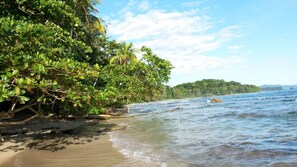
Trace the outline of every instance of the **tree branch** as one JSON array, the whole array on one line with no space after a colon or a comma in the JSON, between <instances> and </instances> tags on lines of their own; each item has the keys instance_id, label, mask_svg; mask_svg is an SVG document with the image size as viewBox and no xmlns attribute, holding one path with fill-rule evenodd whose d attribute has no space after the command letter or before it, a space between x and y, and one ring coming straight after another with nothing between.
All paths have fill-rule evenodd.
<instances>
[{"instance_id":1,"label":"tree branch","mask_svg":"<svg viewBox=\"0 0 297 167\"><path fill-rule=\"evenodd\" d=\"M39 115L37 114L34 115L26 119L21 121L11 122L0 122L0 125L16 125L23 124L37 117Z\"/></svg>"}]
</instances>

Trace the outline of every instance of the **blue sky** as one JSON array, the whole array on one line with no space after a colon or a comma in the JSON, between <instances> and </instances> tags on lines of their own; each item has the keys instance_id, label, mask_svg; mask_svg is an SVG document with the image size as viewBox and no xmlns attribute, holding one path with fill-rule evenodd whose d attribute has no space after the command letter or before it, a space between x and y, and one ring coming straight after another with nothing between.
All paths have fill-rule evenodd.
<instances>
[{"instance_id":1,"label":"blue sky","mask_svg":"<svg viewBox=\"0 0 297 167\"><path fill-rule=\"evenodd\" d=\"M98 6L99 16L105 20L105 23L108 27L108 36L114 39L121 41L133 42L136 47L147 46L153 49L154 53L161 57L171 61L175 68L172 72L171 79L169 85L174 85L186 82L192 82L204 79L223 79L227 81L232 80L247 84L254 84L258 85L269 84L297 84L297 0L169 0L102 0L101 5Z\"/></svg>"}]
</instances>

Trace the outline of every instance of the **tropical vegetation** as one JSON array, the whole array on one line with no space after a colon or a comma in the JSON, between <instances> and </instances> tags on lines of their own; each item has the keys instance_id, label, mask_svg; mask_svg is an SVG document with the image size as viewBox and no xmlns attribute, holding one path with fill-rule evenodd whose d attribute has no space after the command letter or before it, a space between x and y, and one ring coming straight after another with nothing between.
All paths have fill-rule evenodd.
<instances>
[{"instance_id":1,"label":"tropical vegetation","mask_svg":"<svg viewBox=\"0 0 297 167\"><path fill-rule=\"evenodd\" d=\"M205 80L198 81L191 83L185 83L177 85L173 87L166 86L165 89L164 95L165 99L171 99L188 98L205 96L224 95L229 94L244 93L259 92L260 88L254 85L245 85L238 82L233 81L227 82L223 80L207 79L203 79Z\"/></svg>"},{"instance_id":2,"label":"tropical vegetation","mask_svg":"<svg viewBox=\"0 0 297 167\"><path fill-rule=\"evenodd\" d=\"M0 119L13 117L19 111L30 111L40 115L45 115L49 113L70 114L82 115L87 114L96 114L105 112L105 107L116 106L138 101L148 101L160 99L163 91L163 84L168 82L172 66L169 61L162 59L153 53L151 49L144 46L138 50L134 48L132 43L118 42L107 37L104 22L99 18L95 16L96 11L95 6L100 2L93 0L1 0L0 6Z\"/></svg>"},{"instance_id":3,"label":"tropical vegetation","mask_svg":"<svg viewBox=\"0 0 297 167\"><path fill-rule=\"evenodd\" d=\"M193 83L186 83L171 87L163 85L169 81L172 67L170 62L159 57L148 47L135 48L132 43L114 41L106 36L106 30L103 20L95 16L97 11L95 7L100 1L97 0L1 0L0 6L0 120L13 117L17 113L23 111L30 111L40 116L52 113L62 115L80 115L104 113L107 107L117 107L134 102L142 102L166 99L205 96L252 92L260 91L258 87L251 85L242 85L234 81L228 82L221 80L204 80Z\"/></svg>"}]
</instances>

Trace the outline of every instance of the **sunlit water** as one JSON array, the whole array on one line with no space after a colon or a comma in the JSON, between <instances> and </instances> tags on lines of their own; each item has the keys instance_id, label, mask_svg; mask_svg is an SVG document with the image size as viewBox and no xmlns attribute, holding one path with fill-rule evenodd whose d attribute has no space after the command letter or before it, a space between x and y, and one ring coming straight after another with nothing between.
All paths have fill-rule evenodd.
<instances>
[{"instance_id":1,"label":"sunlit water","mask_svg":"<svg viewBox=\"0 0 297 167\"><path fill-rule=\"evenodd\" d=\"M132 166L137 163L146 166L198 166L207 167L211 166L218 167L241 166L245 167L256 166L297 166L297 90L283 90L285 91L262 92L258 93L221 96L217 97L225 101L222 103L210 103L210 98L200 98L176 100L129 105L129 115L143 115L132 118L120 120L120 124L128 127L123 131L118 131L110 133L111 139L115 148L119 149L122 154L129 159L119 166Z\"/></svg>"}]
</instances>

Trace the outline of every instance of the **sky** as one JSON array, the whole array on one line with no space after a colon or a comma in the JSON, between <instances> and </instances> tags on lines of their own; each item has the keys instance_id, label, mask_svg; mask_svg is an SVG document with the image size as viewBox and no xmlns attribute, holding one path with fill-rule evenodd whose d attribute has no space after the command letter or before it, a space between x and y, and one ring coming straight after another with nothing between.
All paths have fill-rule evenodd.
<instances>
[{"instance_id":1,"label":"sky","mask_svg":"<svg viewBox=\"0 0 297 167\"><path fill-rule=\"evenodd\" d=\"M275 84L290 85L297 84L297 0L169 0L101 0L101 4L96 7L100 11L97 15L103 19L107 27L107 34L112 39L120 41L132 42L135 47L148 46L160 57L169 60L175 68L172 71L169 85L173 86L182 83L189 82L193 82L204 79L223 79L226 81L236 81L245 84L254 84L259 86L266 84Z\"/></svg>"}]
</instances>

